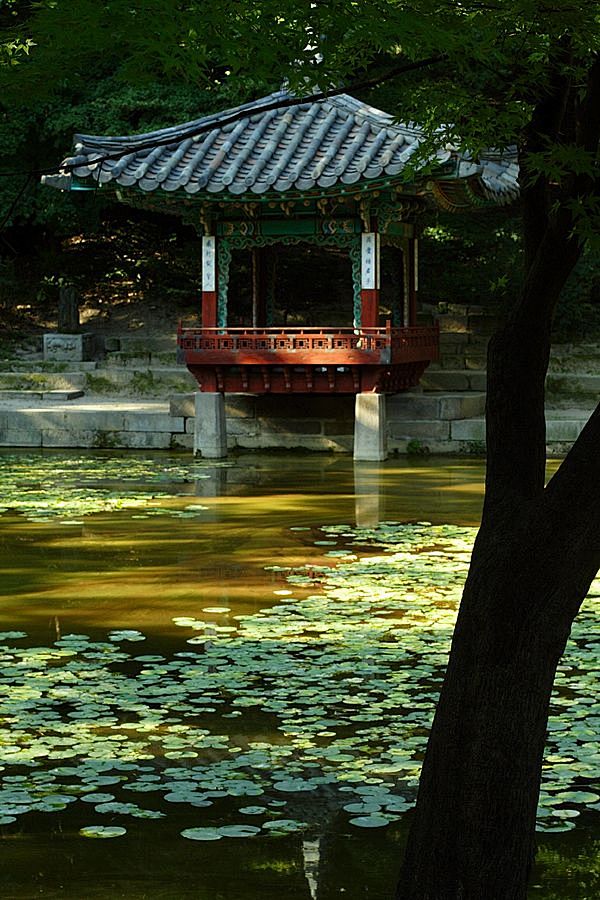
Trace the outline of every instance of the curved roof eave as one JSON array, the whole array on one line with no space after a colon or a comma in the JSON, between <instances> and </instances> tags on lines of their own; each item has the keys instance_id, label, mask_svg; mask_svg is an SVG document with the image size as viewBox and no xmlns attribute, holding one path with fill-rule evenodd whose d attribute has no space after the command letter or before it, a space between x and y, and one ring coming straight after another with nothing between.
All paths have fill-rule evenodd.
<instances>
[{"instance_id":1,"label":"curved roof eave","mask_svg":"<svg viewBox=\"0 0 600 900\"><path fill-rule=\"evenodd\" d=\"M317 101L304 101L283 90L252 102L180 125L133 136L112 136L76 135L75 155L66 159L58 176L44 176L44 184L65 189L69 173L72 187L88 179L100 185L108 184L145 191L201 197L208 199L230 198L277 199L292 193L347 193L373 189L376 183L395 181L401 184L410 171L419 173L419 168L429 168L452 162L455 178L478 178L484 195L494 202L510 202L518 190L517 179L518 169L512 157L491 152L475 162L446 149L419 161L419 149L425 134L413 124L396 123L390 115L344 94Z\"/></svg>"}]
</instances>

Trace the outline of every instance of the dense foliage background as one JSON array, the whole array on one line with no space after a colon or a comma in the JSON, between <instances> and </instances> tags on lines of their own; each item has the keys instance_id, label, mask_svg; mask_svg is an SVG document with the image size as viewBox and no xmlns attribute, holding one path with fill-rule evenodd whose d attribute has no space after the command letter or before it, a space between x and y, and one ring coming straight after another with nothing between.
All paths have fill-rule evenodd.
<instances>
[{"instance_id":1,"label":"dense foliage background","mask_svg":"<svg viewBox=\"0 0 600 900\"><path fill-rule=\"evenodd\" d=\"M198 246L194 229L174 218L152 215L120 207L100 194L75 196L42 187L37 171L53 168L71 150L73 133L129 134L171 125L238 104L276 89L284 77L295 79L295 70L282 70L276 83L273 78L273 58L246 39L246 57L236 44L227 44L228 61L225 66L221 41L232 38L218 33L218 3L208 5L215 15L203 18L205 33L199 34L190 24L198 21L197 3L177 4L178 14L173 16L172 3L145 2L143 10L123 0L101 3L87 0L33 3L11 0L0 4L0 144L2 152L0 190L0 323L15 334L52 323L59 285L67 281L78 285L84 303L109 310L112 303L178 304L185 315L196 309L199 277ZM421 300L428 304L507 304L516 296L520 281L522 250L519 209L476 211L463 215L448 214L431 207L421 247ZM570 339L600 328L600 267L595 256L588 252L571 279L556 320L558 338ZM361 93L361 97L401 117L410 118L422 98L421 76L417 72ZM391 63L390 50L362 58L359 50L365 39L358 18L355 36L347 36L346 53L355 54L355 75L385 70ZM263 19L251 20L259 11L244 3L239 5L240 28L269 30L269 3L260 4ZM329 294L334 293L340 268L320 265L315 273ZM460 97L450 92L444 71L433 77L451 115ZM293 3L278 4L282 20L289 5L290 26L281 33L292 45L298 30ZM329 3L323 12L331 29L336 4ZM291 45L278 51L290 58ZM297 48L298 55L306 54L306 46ZM300 301L291 295L290 306Z\"/></svg>"}]
</instances>

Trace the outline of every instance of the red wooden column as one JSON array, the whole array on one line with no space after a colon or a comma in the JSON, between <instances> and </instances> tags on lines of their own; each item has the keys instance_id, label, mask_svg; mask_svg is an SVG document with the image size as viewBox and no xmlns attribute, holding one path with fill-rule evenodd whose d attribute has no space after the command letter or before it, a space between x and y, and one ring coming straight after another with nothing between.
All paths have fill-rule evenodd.
<instances>
[{"instance_id":1,"label":"red wooden column","mask_svg":"<svg viewBox=\"0 0 600 900\"><path fill-rule=\"evenodd\" d=\"M218 327L218 293L217 270L217 240L215 236L207 235L202 238L202 327Z\"/></svg>"},{"instance_id":2,"label":"red wooden column","mask_svg":"<svg viewBox=\"0 0 600 900\"><path fill-rule=\"evenodd\" d=\"M378 327L379 322L380 269L380 240L378 232L366 232L361 235L361 327L366 328Z\"/></svg>"}]
</instances>

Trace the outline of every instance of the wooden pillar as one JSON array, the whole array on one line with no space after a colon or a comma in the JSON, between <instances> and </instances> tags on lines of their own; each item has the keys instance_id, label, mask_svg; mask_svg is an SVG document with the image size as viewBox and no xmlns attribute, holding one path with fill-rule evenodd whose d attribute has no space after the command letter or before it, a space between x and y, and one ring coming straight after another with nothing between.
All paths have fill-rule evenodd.
<instances>
[{"instance_id":1,"label":"wooden pillar","mask_svg":"<svg viewBox=\"0 0 600 900\"><path fill-rule=\"evenodd\" d=\"M206 235L202 239L202 308L201 312L202 326L208 328L218 327L218 291L217 268L217 240L215 236Z\"/></svg>"},{"instance_id":2,"label":"wooden pillar","mask_svg":"<svg viewBox=\"0 0 600 900\"><path fill-rule=\"evenodd\" d=\"M379 322L380 269L380 241L379 234L375 232L366 232L361 235L361 328L373 328L378 326Z\"/></svg>"}]
</instances>

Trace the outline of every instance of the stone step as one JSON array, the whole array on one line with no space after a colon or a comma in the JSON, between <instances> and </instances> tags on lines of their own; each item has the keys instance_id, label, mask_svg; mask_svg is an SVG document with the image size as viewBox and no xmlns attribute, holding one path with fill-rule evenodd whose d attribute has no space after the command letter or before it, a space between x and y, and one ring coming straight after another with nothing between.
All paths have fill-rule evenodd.
<instances>
[{"instance_id":1,"label":"stone step","mask_svg":"<svg viewBox=\"0 0 600 900\"><path fill-rule=\"evenodd\" d=\"M585 375L590 374L595 375L600 374L600 347L596 352L582 353L576 353L572 351L560 352L555 352L551 354L549 372L558 374L563 372L568 373Z\"/></svg>"},{"instance_id":2,"label":"stone step","mask_svg":"<svg viewBox=\"0 0 600 900\"><path fill-rule=\"evenodd\" d=\"M428 368L421 379L420 386L427 392L435 392L439 391L450 392L481 392L486 390L486 372L482 370L454 369L434 369Z\"/></svg>"},{"instance_id":3,"label":"stone step","mask_svg":"<svg viewBox=\"0 0 600 900\"><path fill-rule=\"evenodd\" d=\"M83 391L88 395L119 395L151 397L157 399L168 398L171 394L196 390L196 381L184 366L136 369L99 367L91 371L52 373L48 372L0 372L0 391L7 390L46 392L55 390L68 391Z\"/></svg>"},{"instance_id":4,"label":"stone step","mask_svg":"<svg viewBox=\"0 0 600 900\"><path fill-rule=\"evenodd\" d=\"M584 410L576 411L570 411L564 416L555 414L549 409L546 414L546 443L572 443L579 435L588 420L590 412ZM485 441L485 418L472 418L450 422L450 439L456 441L474 441L478 442Z\"/></svg>"},{"instance_id":5,"label":"stone step","mask_svg":"<svg viewBox=\"0 0 600 900\"><path fill-rule=\"evenodd\" d=\"M17 359L0 359L0 374L5 372L9 373L28 372L53 373L59 374L67 372L81 372L94 371L100 364L96 361L58 361L44 360L41 355L37 355L30 357L24 357Z\"/></svg>"},{"instance_id":6,"label":"stone step","mask_svg":"<svg viewBox=\"0 0 600 900\"><path fill-rule=\"evenodd\" d=\"M151 352L175 351L177 346L177 333L172 333L159 336L145 337L141 334L133 336L131 335L123 335L119 337L105 339L106 352L112 352L119 351L127 353L139 353L143 354Z\"/></svg>"},{"instance_id":7,"label":"stone step","mask_svg":"<svg viewBox=\"0 0 600 900\"><path fill-rule=\"evenodd\" d=\"M47 391L25 390L0 390L0 402L6 400L24 400L67 401L77 399L85 395L82 390L53 390Z\"/></svg>"},{"instance_id":8,"label":"stone step","mask_svg":"<svg viewBox=\"0 0 600 900\"><path fill-rule=\"evenodd\" d=\"M86 377L92 377L90 373L76 371L55 373L51 372L25 371L21 372L0 372L0 391L31 391L42 393L53 391L82 391L86 389Z\"/></svg>"},{"instance_id":9,"label":"stone step","mask_svg":"<svg viewBox=\"0 0 600 900\"><path fill-rule=\"evenodd\" d=\"M573 401L586 400L600 400L600 374L558 373L553 371L548 374L546 381L546 394L549 399L568 399Z\"/></svg>"},{"instance_id":10,"label":"stone step","mask_svg":"<svg viewBox=\"0 0 600 900\"><path fill-rule=\"evenodd\" d=\"M116 351L107 353L103 362L103 367L143 368L166 367L175 367L177 363L177 355L176 348L172 350L154 351L146 353L139 351Z\"/></svg>"},{"instance_id":11,"label":"stone step","mask_svg":"<svg viewBox=\"0 0 600 900\"><path fill-rule=\"evenodd\" d=\"M94 372L86 375L85 388L86 394L99 395L124 395L136 397L145 397L157 399L165 399L175 393L180 393L192 391L198 387L194 378L184 366L171 367L133 368L100 367Z\"/></svg>"}]
</instances>

